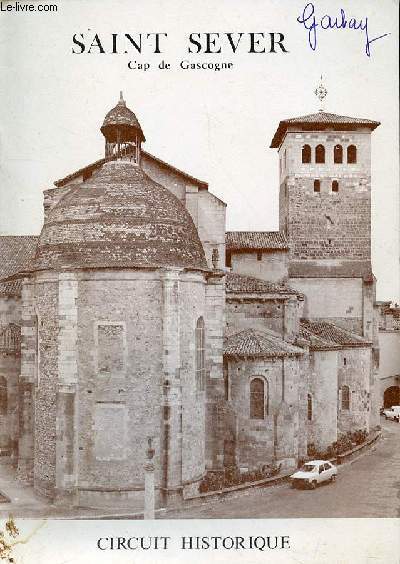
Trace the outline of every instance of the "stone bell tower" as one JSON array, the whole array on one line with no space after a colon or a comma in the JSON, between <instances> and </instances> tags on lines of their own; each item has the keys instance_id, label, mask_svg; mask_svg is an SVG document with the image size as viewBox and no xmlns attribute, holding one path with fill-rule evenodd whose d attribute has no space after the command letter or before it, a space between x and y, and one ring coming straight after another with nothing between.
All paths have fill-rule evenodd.
<instances>
[{"instance_id":1,"label":"stone bell tower","mask_svg":"<svg viewBox=\"0 0 400 564\"><path fill-rule=\"evenodd\" d=\"M366 294L373 292L373 278L371 264L371 133L380 123L367 119L349 117L326 112L321 105L328 91L321 83L315 92L321 103L320 109L317 113L280 121L271 143L271 148L278 148L280 172L280 230L286 233L290 247L289 276L293 285L309 296L307 316L311 318L326 318L358 333L372 338L372 303L367 307Z\"/></svg>"},{"instance_id":2,"label":"stone bell tower","mask_svg":"<svg viewBox=\"0 0 400 564\"><path fill-rule=\"evenodd\" d=\"M142 129L134 113L127 107L121 90L119 100L116 106L108 112L104 120L101 130L105 138L105 157L112 159L121 159L133 161L135 163L140 164L141 156L141 144L145 139Z\"/></svg>"}]
</instances>

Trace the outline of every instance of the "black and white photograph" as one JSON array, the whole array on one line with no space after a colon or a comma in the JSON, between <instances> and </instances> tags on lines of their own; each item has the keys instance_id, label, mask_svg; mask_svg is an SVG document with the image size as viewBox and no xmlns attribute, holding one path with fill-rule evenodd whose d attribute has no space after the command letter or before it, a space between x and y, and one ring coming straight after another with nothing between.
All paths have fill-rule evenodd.
<instances>
[{"instance_id":1,"label":"black and white photograph","mask_svg":"<svg viewBox=\"0 0 400 564\"><path fill-rule=\"evenodd\" d=\"M376 564L400 561L400 352L398 3L393 1L189 0L134 2L129 0L0 2L0 561L22 564L101 562L285 563Z\"/></svg>"}]
</instances>

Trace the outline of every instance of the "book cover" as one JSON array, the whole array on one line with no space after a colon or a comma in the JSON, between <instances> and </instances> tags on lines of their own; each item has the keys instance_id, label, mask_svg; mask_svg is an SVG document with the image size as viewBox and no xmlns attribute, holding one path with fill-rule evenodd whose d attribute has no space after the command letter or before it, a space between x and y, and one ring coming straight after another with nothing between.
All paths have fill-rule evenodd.
<instances>
[{"instance_id":1,"label":"book cover","mask_svg":"<svg viewBox=\"0 0 400 564\"><path fill-rule=\"evenodd\" d=\"M1 51L0 214L0 557L6 562L60 564L64 562L273 562L336 563L397 562L399 558L400 372L398 29L396 2L239 0L102 1L0 2Z\"/></svg>"}]
</instances>

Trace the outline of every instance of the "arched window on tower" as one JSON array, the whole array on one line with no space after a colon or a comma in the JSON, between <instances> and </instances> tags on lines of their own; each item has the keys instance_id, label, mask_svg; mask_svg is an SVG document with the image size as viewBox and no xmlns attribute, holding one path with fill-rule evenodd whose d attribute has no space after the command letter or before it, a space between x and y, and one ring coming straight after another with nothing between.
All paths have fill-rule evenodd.
<instances>
[{"instance_id":1,"label":"arched window on tower","mask_svg":"<svg viewBox=\"0 0 400 564\"><path fill-rule=\"evenodd\" d=\"M320 192L320 181L319 179L315 179L314 182L314 192Z\"/></svg>"},{"instance_id":2,"label":"arched window on tower","mask_svg":"<svg viewBox=\"0 0 400 564\"><path fill-rule=\"evenodd\" d=\"M347 147L347 163L351 164L355 164L357 161L357 149L355 145L351 145Z\"/></svg>"},{"instance_id":3,"label":"arched window on tower","mask_svg":"<svg viewBox=\"0 0 400 564\"><path fill-rule=\"evenodd\" d=\"M315 151L315 161L317 164L321 164L325 163L325 147L322 145L320 144L316 146Z\"/></svg>"},{"instance_id":4,"label":"arched window on tower","mask_svg":"<svg viewBox=\"0 0 400 564\"><path fill-rule=\"evenodd\" d=\"M307 417L308 421L312 421L313 411L312 396L311 394L307 394Z\"/></svg>"},{"instance_id":5,"label":"arched window on tower","mask_svg":"<svg viewBox=\"0 0 400 564\"><path fill-rule=\"evenodd\" d=\"M335 145L334 150L334 162L335 164L339 164L343 163L343 149L342 145L338 144L339 145Z\"/></svg>"},{"instance_id":6,"label":"arched window on tower","mask_svg":"<svg viewBox=\"0 0 400 564\"><path fill-rule=\"evenodd\" d=\"M197 320L195 332L196 362L196 386L197 390L202 391L205 389L205 326L203 317L201 317Z\"/></svg>"},{"instance_id":7,"label":"arched window on tower","mask_svg":"<svg viewBox=\"0 0 400 564\"><path fill-rule=\"evenodd\" d=\"M254 378L250 383L250 419L264 419L265 407L264 385L264 381L260 378Z\"/></svg>"},{"instance_id":8,"label":"arched window on tower","mask_svg":"<svg viewBox=\"0 0 400 564\"><path fill-rule=\"evenodd\" d=\"M311 163L311 149L310 145L307 144L302 147L302 163Z\"/></svg>"},{"instance_id":9,"label":"arched window on tower","mask_svg":"<svg viewBox=\"0 0 400 564\"><path fill-rule=\"evenodd\" d=\"M350 408L350 391L348 386L346 385L344 386L342 386L342 397L341 402L342 410L349 410Z\"/></svg>"},{"instance_id":10,"label":"arched window on tower","mask_svg":"<svg viewBox=\"0 0 400 564\"><path fill-rule=\"evenodd\" d=\"M7 381L4 376L0 376L0 415L7 415L8 407Z\"/></svg>"}]
</instances>

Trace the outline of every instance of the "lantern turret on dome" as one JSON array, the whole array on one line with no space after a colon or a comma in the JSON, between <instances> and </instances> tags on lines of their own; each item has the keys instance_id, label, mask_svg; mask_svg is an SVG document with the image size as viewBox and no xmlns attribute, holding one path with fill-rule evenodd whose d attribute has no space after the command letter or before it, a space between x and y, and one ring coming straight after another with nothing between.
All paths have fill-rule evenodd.
<instances>
[{"instance_id":1,"label":"lantern turret on dome","mask_svg":"<svg viewBox=\"0 0 400 564\"><path fill-rule=\"evenodd\" d=\"M140 164L141 150L141 143L146 140L139 122L133 112L127 107L121 90L120 95L120 99L115 107L108 112L104 120L101 130L105 138L105 157L112 159L125 159Z\"/></svg>"}]
</instances>

